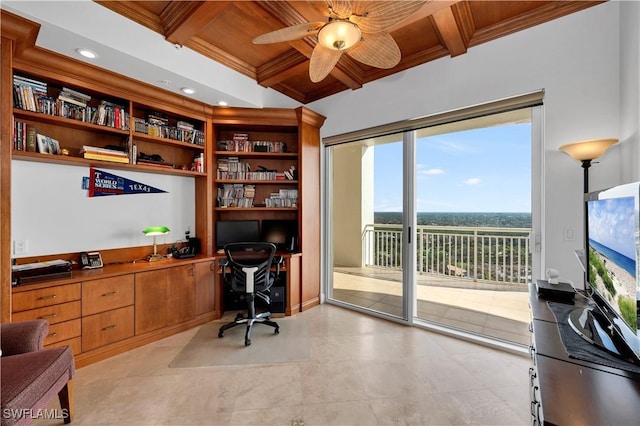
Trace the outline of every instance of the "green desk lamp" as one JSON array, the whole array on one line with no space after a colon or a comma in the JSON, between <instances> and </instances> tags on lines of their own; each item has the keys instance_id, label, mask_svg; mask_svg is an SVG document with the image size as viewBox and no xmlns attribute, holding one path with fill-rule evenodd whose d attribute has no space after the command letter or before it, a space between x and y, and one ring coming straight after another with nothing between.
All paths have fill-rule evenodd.
<instances>
[{"instance_id":1,"label":"green desk lamp","mask_svg":"<svg viewBox=\"0 0 640 426\"><path fill-rule=\"evenodd\" d=\"M164 260L165 256L157 253L156 236L158 235L162 235L166 234L170 232L169 228L165 226L157 226L153 227L148 227L142 231L145 236L153 236L153 245L154 253L149 257L148 261L151 262L155 261Z\"/></svg>"}]
</instances>

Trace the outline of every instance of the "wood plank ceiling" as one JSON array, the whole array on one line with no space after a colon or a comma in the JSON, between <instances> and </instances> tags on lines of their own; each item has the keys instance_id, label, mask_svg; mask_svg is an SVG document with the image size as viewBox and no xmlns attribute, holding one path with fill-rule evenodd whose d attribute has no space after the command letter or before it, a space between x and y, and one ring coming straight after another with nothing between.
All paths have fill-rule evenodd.
<instances>
[{"instance_id":1,"label":"wood plank ceiling","mask_svg":"<svg viewBox=\"0 0 640 426\"><path fill-rule=\"evenodd\" d=\"M309 77L309 59L317 41L315 37L306 37L295 41L258 45L252 44L252 39L262 34L289 26L309 22L327 22L328 10L326 1L95 1L99 4L164 36L168 42L189 48L255 80L260 85L271 88L304 104L350 89L355 90L367 83L442 57L463 55L470 48L596 5L604 1L533 1L435 0L427 2L419 11L388 30L400 48L402 59L393 69L378 69L361 63L344 54L328 77L317 83L312 83Z\"/></svg>"}]
</instances>

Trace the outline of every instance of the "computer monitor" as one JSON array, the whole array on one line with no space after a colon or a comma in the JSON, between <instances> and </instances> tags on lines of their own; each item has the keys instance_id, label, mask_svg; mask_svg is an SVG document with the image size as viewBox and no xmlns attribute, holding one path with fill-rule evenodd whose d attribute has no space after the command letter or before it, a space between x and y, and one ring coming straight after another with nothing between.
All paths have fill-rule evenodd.
<instances>
[{"instance_id":1,"label":"computer monitor","mask_svg":"<svg viewBox=\"0 0 640 426\"><path fill-rule=\"evenodd\" d=\"M279 251L293 252L297 250L298 224L296 220L281 220L263 219L261 226L261 240L264 241L274 243Z\"/></svg>"},{"instance_id":2,"label":"computer monitor","mask_svg":"<svg viewBox=\"0 0 640 426\"><path fill-rule=\"evenodd\" d=\"M220 220L216 222L216 247L218 250L223 249L226 244L236 242L253 242L260 241L261 239L258 220Z\"/></svg>"}]
</instances>

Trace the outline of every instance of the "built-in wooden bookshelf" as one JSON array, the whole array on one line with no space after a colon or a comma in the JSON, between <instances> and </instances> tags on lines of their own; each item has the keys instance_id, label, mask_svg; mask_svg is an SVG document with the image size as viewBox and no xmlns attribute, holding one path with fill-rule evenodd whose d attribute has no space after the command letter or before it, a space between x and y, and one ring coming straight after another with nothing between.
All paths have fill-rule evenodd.
<instances>
[{"instance_id":1,"label":"built-in wooden bookshelf","mask_svg":"<svg viewBox=\"0 0 640 426\"><path fill-rule=\"evenodd\" d=\"M127 99L118 98L85 88L71 87L67 82L30 75L15 73L13 83L13 118L14 124L13 157L24 160L86 166L106 166L118 169L134 169L157 173L185 175L205 175L205 119L177 113L163 111L154 106L147 105ZM103 149L120 150L129 160L123 163L121 156L111 160L106 155L104 159L86 158L82 150L87 146ZM52 153L29 142L29 132L45 136L56 141L60 149Z\"/></svg>"},{"instance_id":2,"label":"built-in wooden bookshelf","mask_svg":"<svg viewBox=\"0 0 640 426\"><path fill-rule=\"evenodd\" d=\"M2 95L2 141L13 140L14 121L24 122L27 128L36 127L40 133L57 140L61 151L66 149L66 155L48 154L21 149L11 144L2 144L0 160L0 188L2 217L0 234L2 322L11 321L11 160L42 162L86 167L93 166L166 174L194 178L195 233L201 241L201 257L215 257L215 221L233 218L297 220L299 239L295 265L286 273L298 276L300 285L293 289L288 302L291 315L319 303L320 285L320 130L325 118L303 106L295 109L273 108L237 108L212 106L34 46L39 25L2 10L2 66L0 74ZM46 84L46 96L56 100L66 88L90 97L86 104L98 108L103 101L120 107L118 124L105 121L99 124L69 116L52 115L46 111L24 109L24 105L14 105L13 75L26 77ZM299 197L296 207L280 207L222 208L216 206L217 187L226 184L253 185L256 199L266 199L268 194L282 190L297 190ZM298 173L294 179L218 179L216 175L217 160L234 156L256 169L260 166L282 173L293 168ZM125 164L83 158L81 151L85 145L99 147L121 147L131 160ZM218 146L218 141L233 139L234 133L246 133L250 141L283 143L252 150L239 152ZM136 129L136 123L149 122L150 117L165 120L162 125L186 131ZM139 153L158 155L171 166L146 164L136 161ZM138 248L126 247L113 252L132 252ZM203 164L195 171L197 161ZM194 138L191 130L199 132Z\"/></svg>"}]
</instances>

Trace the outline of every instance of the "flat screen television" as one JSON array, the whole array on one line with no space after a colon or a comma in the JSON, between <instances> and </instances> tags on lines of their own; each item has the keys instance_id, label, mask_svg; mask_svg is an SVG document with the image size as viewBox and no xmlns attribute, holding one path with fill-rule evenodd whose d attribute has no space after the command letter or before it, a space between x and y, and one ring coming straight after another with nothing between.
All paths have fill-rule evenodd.
<instances>
[{"instance_id":1,"label":"flat screen television","mask_svg":"<svg viewBox=\"0 0 640 426\"><path fill-rule=\"evenodd\" d=\"M278 249L278 250L283 251L293 252L297 250L298 225L296 220L281 220L263 219L261 226L261 240L264 241L274 243Z\"/></svg>"},{"instance_id":2,"label":"flat screen television","mask_svg":"<svg viewBox=\"0 0 640 426\"><path fill-rule=\"evenodd\" d=\"M640 197L640 181L591 193L586 196L587 222L586 255L586 292L595 307L574 310L569 317L569 323L582 337L614 354L631 362L640 363L640 319L639 315L640 297L640 215L639 211Z\"/></svg>"},{"instance_id":3,"label":"flat screen television","mask_svg":"<svg viewBox=\"0 0 640 426\"><path fill-rule=\"evenodd\" d=\"M216 246L218 250L223 249L226 244L237 242L252 242L261 241L261 239L258 220L216 220L215 232Z\"/></svg>"}]
</instances>

